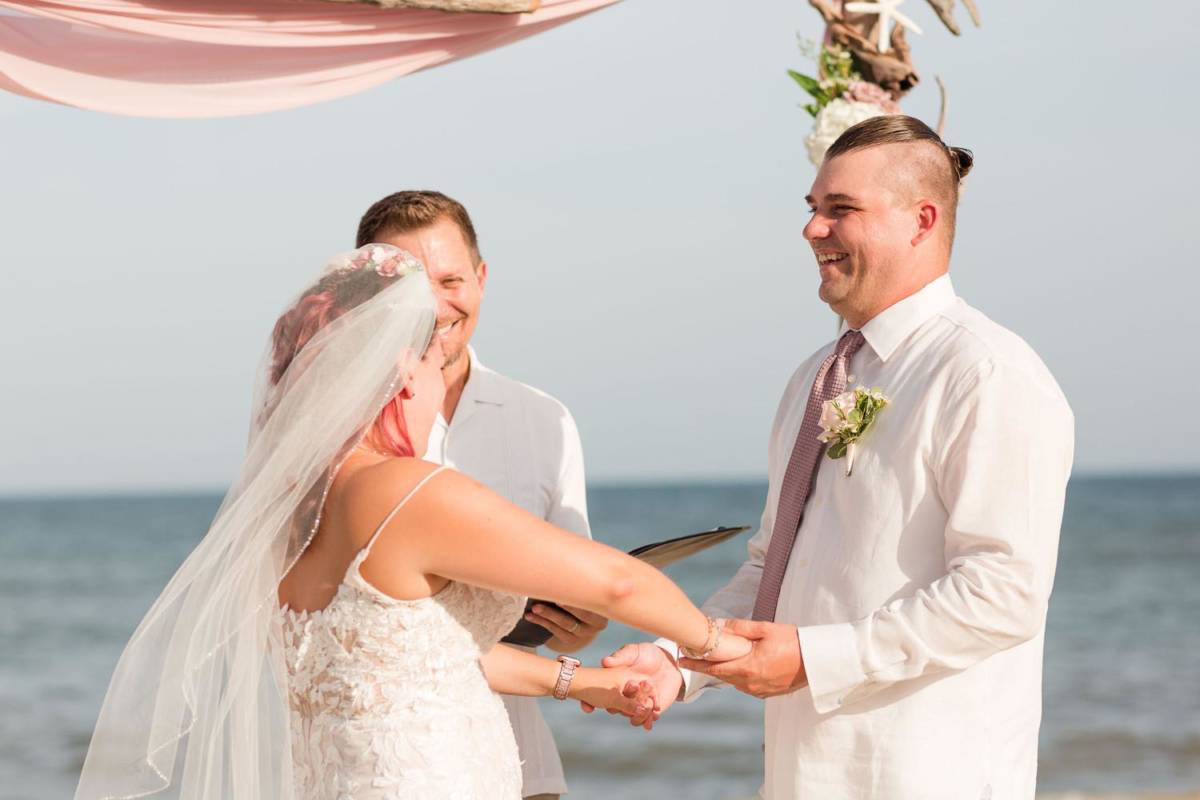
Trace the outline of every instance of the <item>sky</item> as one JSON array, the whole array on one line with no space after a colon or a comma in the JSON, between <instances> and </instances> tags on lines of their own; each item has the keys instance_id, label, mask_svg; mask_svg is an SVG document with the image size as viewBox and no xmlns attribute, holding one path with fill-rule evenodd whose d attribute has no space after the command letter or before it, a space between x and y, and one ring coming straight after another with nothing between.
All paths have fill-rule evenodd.
<instances>
[{"instance_id":1,"label":"sky","mask_svg":"<svg viewBox=\"0 0 1200 800\"><path fill-rule=\"evenodd\" d=\"M472 213L491 272L475 344L483 363L558 396L577 417L590 479L600 482L763 478L770 422L794 367L834 336L834 318L817 297L816 263L801 235L812 177L803 142L812 125L786 69L814 70L795 40L821 37L820 17L802 0L627 0L613 7L507 48L401 79L356 96L293 111L221 120L146 120L87 112L0 94L0 494L218 490L232 478L244 445L253 374L275 316L330 255L351 248L358 218L372 201L399 188L436 188L461 200ZM948 142L972 148L977 160L963 197L951 274L960 295L1032 344L1059 380L1077 416L1076 472L1176 471L1200 469L1196 238L1200 209L1194 43L1200 34L1200 6L1181 0L1156 2L1153 17L1133 4L979 0L985 26L952 37L923 2L904 6L926 33L911 40L922 83L902 104L908 114L937 120L936 74L949 85Z\"/></svg>"}]
</instances>

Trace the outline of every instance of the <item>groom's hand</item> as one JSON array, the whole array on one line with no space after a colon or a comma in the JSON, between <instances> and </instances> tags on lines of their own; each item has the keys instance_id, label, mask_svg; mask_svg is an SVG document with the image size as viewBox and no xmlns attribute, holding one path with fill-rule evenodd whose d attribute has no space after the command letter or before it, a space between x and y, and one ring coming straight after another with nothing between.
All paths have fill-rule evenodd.
<instances>
[{"instance_id":1,"label":"groom's hand","mask_svg":"<svg viewBox=\"0 0 1200 800\"><path fill-rule=\"evenodd\" d=\"M761 698L789 693L805 685L807 680L796 626L770 622L738 620L727 620L725 630L751 640L753 647L750 653L740 658L722 662L714 662L683 658L679 662L680 667L710 675L732 685L743 692Z\"/></svg>"},{"instance_id":2,"label":"groom's hand","mask_svg":"<svg viewBox=\"0 0 1200 800\"><path fill-rule=\"evenodd\" d=\"M602 660L602 665L607 668L626 668L644 679L653 687L657 701L655 712L649 719L631 720L632 724L640 725L651 731L654 723L676 700L683 682L682 677L673 657L655 644L645 642L626 645ZM592 712L595 708L585 703L580 703L586 713Z\"/></svg>"}]
</instances>

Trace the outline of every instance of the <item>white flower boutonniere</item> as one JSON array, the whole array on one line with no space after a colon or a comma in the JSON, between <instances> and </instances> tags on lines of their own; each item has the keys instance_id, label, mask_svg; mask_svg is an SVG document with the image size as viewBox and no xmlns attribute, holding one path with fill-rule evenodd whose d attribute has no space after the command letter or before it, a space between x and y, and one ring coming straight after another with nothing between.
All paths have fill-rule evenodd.
<instances>
[{"instance_id":1,"label":"white flower boutonniere","mask_svg":"<svg viewBox=\"0 0 1200 800\"><path fill-rule=\"evenodd\" d=\"M872 426L879 411L886 407L890 401L879 388L868 389L860 386L823 403L819 424L823 431L817 436L818 440L829 445L825 454L832 459L847 458L846 475L851 475L855 449L857 444Z\"/></svg>"}]
</instances>

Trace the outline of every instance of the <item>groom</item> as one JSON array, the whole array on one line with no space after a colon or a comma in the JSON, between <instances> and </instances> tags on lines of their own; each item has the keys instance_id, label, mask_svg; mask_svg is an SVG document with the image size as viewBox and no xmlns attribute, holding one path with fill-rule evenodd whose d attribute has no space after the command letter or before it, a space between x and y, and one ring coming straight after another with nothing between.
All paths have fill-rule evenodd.
<instances>
[{"instance_id":1,"label":"groom","mask_svg":"<svg viewBox=\"0 0 1200 800\"><path fill-rule=\"evenodd\" d=\"M554 398L493 371L481 364L469 344L477 323L488 273L487 263L481 258L475 229L465 207L440 192L404 190L379 200L361 217L356 246L377 242L391 244L411 252L424 264L438 302L438 332L446 358L443 372L446 388L444 406L431 434L427 460L455 467L517 505L554 525L589 537L581 444L575 424L567 409ZM523 763L523 797L547 800L567 792L563 772L553 738L533 698L503 696ZM535 606L530 620L554 634L546 646L560 652L573 652L589 644L607 624L605 619L582 609L570 609L573 618L552 607Z\"/></svg>"},{"instance_id":2,"label":"groom","mask_svg":"<svg viewBox=\"0 0 1200 800\"><path fill-rule=\"evenodd\" d=\"M1051 374L1026 343L957 297L948 273L960 181L973 161L968 151L948 147L920 120L896 115L873 118L848 129L829 149L808 198L812 216L804 229L820 278L819 296L845 321L842 334L799 366L785 392L773 426L769 454L769 488L761 528L749 545L749 559L705 607L712 616L732 618L729 629L754 640L754 650L742 659L717 665L675 657L675 648L630 644L605 660L605 665L630 664L654 680L660 697L689 699L718 679L765 700L765 798L970 800L1034 798L1044 629L1073 445L1073 415ZM878 388L889 400L849 455L831 459L861 424L857 418L825 445L817 437L836 424L823 402L859 385Z\"/></svg>"}]
</instances>

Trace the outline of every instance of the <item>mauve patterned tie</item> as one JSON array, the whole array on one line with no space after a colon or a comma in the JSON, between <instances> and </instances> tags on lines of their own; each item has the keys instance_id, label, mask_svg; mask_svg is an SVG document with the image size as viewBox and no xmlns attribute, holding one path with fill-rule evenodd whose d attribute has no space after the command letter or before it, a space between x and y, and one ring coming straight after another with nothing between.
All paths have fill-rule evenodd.
<instances>
[{"instance_id":1,"label":"mauve patterned tie","mask_svg":"<svg viewBox=\"0 0 1200 800\"><path fill-rule=\"evenodd\" d=\"M753 613L753 620L774 621L782 582L792 552L795 539L825 445L816 438L822 432L819 423L823 403L841 394L846 388L849 360L866 341L860 331L848 330L839 340L834 351L820 366L810 393L804 417L784 475L771 538Z\"/></svg>"}]
</instances>

